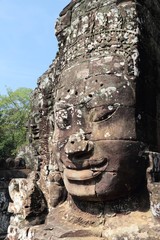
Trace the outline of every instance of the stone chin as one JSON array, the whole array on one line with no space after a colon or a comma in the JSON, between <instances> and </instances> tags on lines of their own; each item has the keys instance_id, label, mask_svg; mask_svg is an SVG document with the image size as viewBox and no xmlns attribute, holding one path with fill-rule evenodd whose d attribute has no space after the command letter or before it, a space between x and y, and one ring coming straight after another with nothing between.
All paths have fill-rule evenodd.
<instances>
[{"instance_id":1,"label":"stone chin","mask_svg":"<svg viewBox=\"0 0 160 240\"><path fill-rule=\"evenodd\" d=\"M143 186L144 186L145 173L141 171L141 177L140 174L134 174L128 175L124 172L120 172L94 171L87 169L89 170L75 170L65 169L63 174L65 187L70 195L74 197L77 197L83 200L88 201L100 201L109 200L107 201L118 199L122 197L126 197L127 196L133 192L136 191Z\"/></svg>"},{"instance_id":2,"label":"stone chin","mask_svg":"<svg viewBox=\"0 0 160 240\"><path fill-rule=\"evenodd\" d=\"M115 193L115 186L118 181L119 183L119 179L117 177L117 173L103 172L94 172L94 176L91 170L79 170L81 171L74 170L74 177L73 174L73 170L72 173L72 177L68 177L68 170L64 170L64 183L67 190L70 195L89 201L101 201L105 199L112 199ZM104 184L104 179L109 181L108 182ZM116 194L117 192L117 187L116 189Z\"/></svg>"},{"instance_id":3,"label":"stone chin","mask_svg":"<svg viewBox=\"0 0 160 240\"><path fill-rule=\"evenodd\" d=\"M92 198L96 197L95 189L95 185L96 183L94 178L89 180L79 181L71 180L67 178L65 172L64 173L64 183L68 193L73 196L74 196L87 199L94 199Z\"/></svg>"},{"instance_id":4,"label":"stone chin","mask_svg":"<svg viewBox=\"0 0 160 240\"><path fill-rule=\"evenodd\" d=\"M64 169L64 183L69 194L70 194L73 196L75 196L83 198L96 198L96 194L95 190L96 182L98 176L102 175L102 172L100 171L94 171L89 169L79 170L68 169ZM105 167L106 169L106 166Z\"/></svg>"}]
</instances>

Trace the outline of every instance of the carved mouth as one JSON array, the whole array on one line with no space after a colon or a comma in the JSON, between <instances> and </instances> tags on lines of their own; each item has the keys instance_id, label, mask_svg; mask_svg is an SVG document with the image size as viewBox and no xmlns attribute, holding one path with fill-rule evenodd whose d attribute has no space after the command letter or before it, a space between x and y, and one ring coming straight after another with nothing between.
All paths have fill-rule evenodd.
<instances>
[{"instance_id":1,"label":"carved mouth","mask_svg":"<svg viewBox=\"0 0 160 240\"><path fill-rule=\"evenodd\" d=\"M100 167L105 165L108 161L107 162L107 158L103 158L95 159L91 158L85 159L87 158L83 159L77 158L72 158L70 161L68 158L68 161L63 161L62 159L63 164L65 164L64 168L77 170L92 169L94 170L95 167L100 168Z\"/></svg>"},{"instance_id":2,"label":"carved mouth","mask_svg":"<svg viewBox=\"0 0 160 240\"><path fill-rule=\"evenodd\" d=\"M64 174L67 179L69 180L76 181L80 181L89 180L94 178L98 176L103 172L105 171L108 165L108 161L107 163L106 159L103 159L103 163L99 164L95 166L94 165L90 166L90 169L78 170L65 168L64 170Z\"/></svg>"}]
</instances>

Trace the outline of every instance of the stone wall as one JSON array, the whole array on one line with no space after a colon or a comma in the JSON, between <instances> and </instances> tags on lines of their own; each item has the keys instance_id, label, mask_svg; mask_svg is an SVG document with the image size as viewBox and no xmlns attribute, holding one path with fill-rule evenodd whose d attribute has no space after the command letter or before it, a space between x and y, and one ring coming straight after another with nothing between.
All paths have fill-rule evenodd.
<instances>
[{"instance_id":1,"label":"stone wall","mask_svg":"<svg viewBox=\"0 0 160 240\"><path fill-rule=\"evenodd\" d=\"M150 145L157 146L155 151L159 151L160 147L159 140L159 120L160 122L159 113L159 88L160 84L159 77L160 72L159 71L160 58L159 46L160 44L158 39L160 34L158 13L160 8L158 1L154 1L154 4L150 1L139 1L139 5L137 5L137 11L139 12L139 16L141 24L139 39L139 43L140 61L139 65L140 71L140 78L141 82L140 85L140 89L137 89L137 97L140 98L141 105L140 108L142 108L146 115L145 120L145 129L148 129L146 133L145 139L147 138L150 144ZM140 7L142 3L143 7Z\"/></svg>"},{"instance_id":2,"label":"stone wall","mask_svg":"<svg viewBox=\"0 0 160 240\"><path fill-rule=\"evenodd\" d=\"M160 218L160 199L159 195L160 163L159 157L160 147L160 72L159 21L160 5L158 0L131 1L115 0L98 0L84 1L74 0L61 12L56 24L56 34L59 45L59 50L55 59L47 71L39 78L32 97L32 109L29 122L28 133L32 155L32 160L30 164L33 172L26 179L12 180L9 189L11 198L13 203L9 205L9 209L14 215L8 229L8 240L29 239L57 239L61 238L70 239L88 239L118 239L122 237L128 239L156 239L156 232L158 228L158 222L152 218L149 208L149 193L146 189L146 170L150 163L150 167L147 172L148 186L150 193L150 202L155 218ZM110 109L113 105L117 110L122 106L127 106L127 110L122 109L116 118L127 119L122 126L123 120L115 126L113 121L107 132L102 138L109 143L116 141L141 142L139 147L138 159L141 163L137 168L139 172L134 173L130 167L136 167L136 163L126 165L128 170L133 178L130 182L130 186L134 190L126 193L125 198L121 198L122 188L117 189L111 197L110 202L101 198L101 189L107 181L102 181L103 184L96 184L96 193L100 193L99 202L93 201L95 192L90 196L88 205L82 184L72 188L65 179L64 164L69 170L70 158L66 162L60 161L64 157L63 146L67 143L60 140L67 139L68 143L73 133L71 125L64 110L58 115L62 105L79 106L79 101L89 108L90 101L95 95L100 97L99 106L102 106L103 95L107 96ZM89 126L84 124L81 117L76 117L79 119L71 123L79 134L73 136L82 140L81 149L86 147L80 128L87 126L87 133L91 134ZM87 146L91 147L91 141L95 143L101 140L100 129L95 127L96 139L92 136L87 137L89 142ZM114 164L110 167L114 170L118 160L114 153L114 145L110 145L112 150ZM77 148L72 146L73 139L67 146L64 151L70 153ZM75 192L82 191L81 198L78 202L73 199ZM73 179L78 178L80 172L73 172ZM141 189L134 188L136 181ZM88 169L82 174L91 174ZM19 191L14 191L14 186L18 186ZM130 162L135 162L132 156ZM133 212L128 215L123 215L129 212ZM16 203L18 198L18 210ZM90 192L91 187L86 189ZM68 176L70 171L66 170ZM117 200L112 199L114 195ZM96 109L97 105L91 108ZM123 149L123 145L118 145ZM84 197L86 201L81 201ZM96 227L91 229L91 225ZM40 223L44 224L39 227ZM123 131L119 131L122 127Z\"/></svg>"}]
</instances>

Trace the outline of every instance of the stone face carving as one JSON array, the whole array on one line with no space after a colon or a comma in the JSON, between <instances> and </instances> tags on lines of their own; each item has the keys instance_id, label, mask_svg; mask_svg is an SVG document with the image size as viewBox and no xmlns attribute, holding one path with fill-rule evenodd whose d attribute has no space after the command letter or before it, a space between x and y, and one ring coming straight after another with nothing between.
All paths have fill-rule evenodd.
<instances>
[{"instance_id":1,"label":"stone face carving","mask_svg":"<svg viewBox=\"0 0 160 240\"><path fill-rule=\"evenodd\" d=\"M55 127L55 137L57 141L57 150L60 154L60 158L58 162L62 161L63 169L64 182L68 192L74 196L79 196L89 200L102 200L106 199L111 200L125 195L134 190L139 186L144 184L145 179L146 161L141 154L145 149L145 145L137 138L136 131L135 109L134 104L134 92L131 86L127 86L125 82L121 82L121 79L117 79L113 76L103 76L103 82L101 77L92 77L80 85L80 89L75 97L76 86L79 86L76 77L79 74L78 67L75 67L76 70L72 70L70 77L65 70L64 74L69 81L75 73L74 83L66 81L67 92L64 87L58 91L55 115L56 126ZM128 104L128 99L123 99L127 94L131 96L132 102ZM119 85L115 82L119 80ZM57 100L61 98L59 102Z\"/></svg>"},{"instance_id":2,"label":"stone face carving","mask_svg":"<svg viewBox=\"0 0 160 240\"><path fill-rule=\"evenodd\" d=\"M33 95L33 110L31 114L29 133L30 142L35 152L35 168L40 174L39 184L50 206L54 207L66 198L66 189L71 196L90 201L102 201L115 200L143 189L146 185L146 170L148 166L148 158L144 152L151 150L159 152L159 135L157 129L159 122L158 113L159 95L155 85L159 85L157 76L153 73L154 63L148 56L155 53L151 37L146 38L146 31L149 36L151 28L145 15L147 3L141 6L133 1L89 1L91 2L77 0L70 3L61 13L56 25L56 34L59 44L59 51L54 62L38 81L38 86Z\"/></svg>"},{"instance_id":3,"label":"stone face carving","mask_svg":"<svg viewBox=\"0 0 160 240\"><path fill-rule=\"evenodd\" d=\"M47 212L47 205L46 201L43 196L43 194L38 187L35 182L36 176L35 178L35 174L31 173L33 174L29 174L28 179L23 178L19 179L15 179L11 180L9 187L9 193L11 198L13 202L12 201L9 205L8 211L22 216L29 221L30 219L38 216L43 214Z\"/></svg>"},{"instance_id":4,"label":"stone face carving","mask_svg":"<svg viewBox=\"0 0 160 240\"><path fill-rule=\"evenodd\" d=\"M60 40L60 51L64 51L62 66L64 58L64 67L60 73L59 80L56 86L55 103L54 111L56 123L54 133L55 151L59 153L57 162L62 165L64 182L66 189L72 196L91 201L111 200L125 196L141 187L145 184L145 175L147 164L146 158L144 158L143 153L148 146L138 131L143 131L142 120L142 113L138 108L137 95L136 97L137 80L139 76L138 63L139 59L138 46L138 41L139 27L137 19L136 3L132 1L128 2L93 1L90 3L83 1L76 4L79 6L72 9L72 18L70 15L70 9L62 14L57 24L57 35Z\"/></svg>"},{"instance_id":5,"label":"stone face carving","mask_svg":"<svg viewBox=\"0 0 160 240\"><path fill-rule=\"evenodd\" d=\"M8 239L45 239L58 239L64 237L75 236L75 232L70 231L74 227L68 222L79 223L83 228L78 227L78 231L83 233L84 226L97 224L101 236L108 239L117 239L121 238L132 239L156 239L156 232L158 228L158 222L154 222L149 208L149 193L152 213L158 219L160 214L159 186L160 170L159 166L160 136L159 132L160 120L159 67L160 63L159 44L159 12L160 6L157 0L153 2L149 1L103 0L74 0L61 12L56 24L56 34L59 46L59 50L54 61L46 72L40 77L32 99L33 104L28 127L30 144L25 165L35 172L36 179L31 179L12 180L10 184L11 194L14 203L9 205L13 212L17 215L12 221L8 231ZM22 215L25 220L29 214L34 214L34 210L31 206L34 199L34 192L32 186L36 186L45 198L40 198L43 204L47 200L44 210L48 207L49 213L45 225L41 228L36 227L25 229L18 218L18 214ZM13 188L16 184L22 187L17 198ZM26 187L30 193L21 198ZM116 213L128 213L132 211L131 215L119 215ZM16 199L22 200L20 204L16 205ZM29 160L30 152L32 161ZM109 218L116 215L115 219ZM54 229L49 234L48 230ZM19 227L15 227L19 221Z\"/></svg>"},{"instance_id":6,"label":"stone face carving","mask_svg":"<svg viewBox=\"0 0 160 240\"><path fill-rule=\"evenodd\" d=\"M10 198L8 188L9 182L10 184L11 179L16 178L26 178L28 174L31 171L28 169L22 169L22 168L24 161L21 160L23 159L15 159L9 158L4 161L4 164L0 166L0 239L4 239L7 232L8 227L10 223L10 218L12 214L8 211L8 207L10 202Z\"/></svg>"}]
</instances>

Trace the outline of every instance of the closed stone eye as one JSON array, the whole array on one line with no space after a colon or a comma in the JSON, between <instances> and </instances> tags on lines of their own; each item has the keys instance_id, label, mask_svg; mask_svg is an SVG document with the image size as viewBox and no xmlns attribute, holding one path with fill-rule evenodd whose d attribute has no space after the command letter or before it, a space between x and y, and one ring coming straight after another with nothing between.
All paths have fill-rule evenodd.
<instances>
[{"instance_id":1,"label":"closed stone eye","mask_svg":"<svg viewBox=\"0 0 160 240\"><path fill-rule=\"evenodd\" d=\"M109 106L108 109L103 110L98 112L93 118L93 122L100 122L105 121L109 119L113 116L117 109L118 108L112 107L114 106Z\"/></svg>"}]
</instances>

